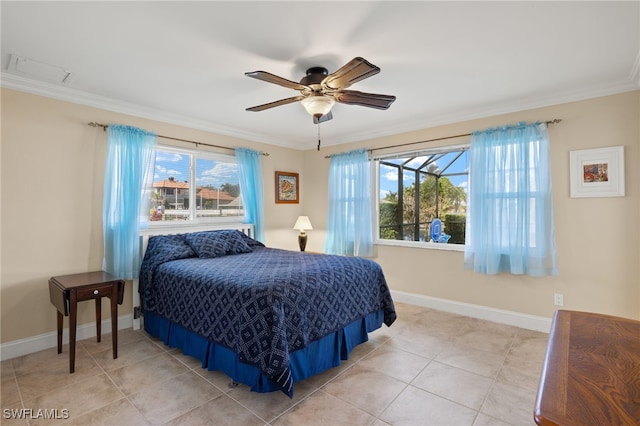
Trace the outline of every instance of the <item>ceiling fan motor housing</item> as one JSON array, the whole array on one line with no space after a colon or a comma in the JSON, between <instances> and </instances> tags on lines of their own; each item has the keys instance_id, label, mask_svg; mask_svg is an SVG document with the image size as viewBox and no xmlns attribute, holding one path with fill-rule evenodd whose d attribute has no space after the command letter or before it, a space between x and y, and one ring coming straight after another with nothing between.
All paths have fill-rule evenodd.
<instances>
[{"instance_id":1,"label":"ceiling fan motor housing","mask_svg":"<svg viewBox=\"0 0 640 426\"><path fill-rule=\"evenodd\" d=\"M319 91L320 87L319 86L320 84L328 74L328 70L323 67L312 67L306 70L306 76L300 80L300 84L307 86L317 85L319 87L312 87L315 91Z\"/></svg>"}]
</instances>

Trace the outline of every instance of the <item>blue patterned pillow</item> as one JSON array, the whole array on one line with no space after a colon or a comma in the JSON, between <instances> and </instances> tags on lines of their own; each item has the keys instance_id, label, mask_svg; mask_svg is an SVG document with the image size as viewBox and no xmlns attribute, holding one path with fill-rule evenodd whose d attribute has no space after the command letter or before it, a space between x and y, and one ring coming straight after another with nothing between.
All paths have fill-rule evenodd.
<instances>
[{"instance_id":1,"label":"blue patterned pillow","mask_svg":"<svg viewBox=\"0 0 640 426\"><path fill-rule=\"evenodd\" d=\"M188 245L185 239L185 234L176 234L174 235L162 235L150 237L148 243L144 258L146 260L158 261L162 262L192 257L196 257L196 254L189 244Z\"/></svg>"},{"instance_id":2,"label":"blue patterned pillow","mask_svg":"<svg viewBox=\"0 0 640 426\"><path fill-rule=\"evenodd\" d=\"M248 253L253 251L244 238L244 234L240 231L236 230L227 230L223 231L218 231L226 233L227 241L229 245L228 250L228 254L237 254Z\"/></svg>"},{"instance_id":3,"label":"blue patterned pillow","mask_svg":"<svg viewBox=\"0 0 640 426\"><path fill-rule=\"evenodd\" d=\"M258 241L239 231L236 231L242 239L250 249L253 249L253 247L265 247L265 245L259 241Z\"/></svg>"},{"instance_id":4,"label":"blue patterned pillow","mask_svg":"<svg viewBox=\"0 0 640 426\"><path fill-rule=\"evenodd\" d=\"M187 242L195 252L199 258L212 258L224 256L229 252L229 245L226 236L219 231L203 231L186 234L185 238Z\"/></svg>"}]
</instances>

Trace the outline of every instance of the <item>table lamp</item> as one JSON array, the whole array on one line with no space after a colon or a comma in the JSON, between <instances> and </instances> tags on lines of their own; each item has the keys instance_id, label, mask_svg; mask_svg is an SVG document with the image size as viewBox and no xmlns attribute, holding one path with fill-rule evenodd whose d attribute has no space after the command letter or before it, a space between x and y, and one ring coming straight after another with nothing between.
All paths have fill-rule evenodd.
<instances>
[{"instance_id":1,"label":"table lamp","mask_svg":"<svg viewBox=\"0 0 640 426\"><path fill-rule=\"evenodd\" d=\"M300 232L298 239L300 250L304 252L306 246L307 240L307 236L304 230L311 230L313 229L308 216L299 216L293 228L294 229L298 229Z\"/></svg>"}]
</instances>

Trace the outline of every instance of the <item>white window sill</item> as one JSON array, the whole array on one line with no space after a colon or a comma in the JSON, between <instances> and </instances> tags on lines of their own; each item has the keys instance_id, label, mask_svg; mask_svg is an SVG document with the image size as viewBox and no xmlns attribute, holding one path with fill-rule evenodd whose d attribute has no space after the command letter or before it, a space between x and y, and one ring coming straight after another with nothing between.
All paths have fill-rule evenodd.
<instances>
[{"instance_id":1,"label":"white window sill","mask_svg":"<svg viewBox=\"0 0 640 426\"><path fill-rule=\"evenodd\" d=\"M168 229L174 230L177 229L183 229L185 233L190 232L194 232L202 230L227 229L233 229L243 224L243 217L227 217L214 220L191 220L169 221L151 221L147 222L148 226L146 228L148 231Z\"/></svg>"},{"instance_id":2,"label":"white window sill","mask_svg":"<svg viewBox=\"0 0 640 426\"><path fill-rule=\"evenodd\" d=\"M424 249L442 250L449 251L453 251L464 252L464 244L435 243L429 242L412 241L400 240L379 240L374 241L376 245L387 246L394 246L415 248Z\"/></svg>"}]
</instances>

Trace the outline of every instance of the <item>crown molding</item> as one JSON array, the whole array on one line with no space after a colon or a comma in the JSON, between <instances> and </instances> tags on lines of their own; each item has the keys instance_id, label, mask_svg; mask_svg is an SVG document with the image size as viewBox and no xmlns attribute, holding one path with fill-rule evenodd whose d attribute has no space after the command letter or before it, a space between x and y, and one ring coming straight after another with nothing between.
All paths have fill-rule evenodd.
<instances>
[{"instance_id":1,"label":"crown molding","mask_svg":"<svg viewBox=\"0 0 640 426\"><path fill-rule=\"evenodd\" d=\"M315 143L301 145L289 143L218 124L121 101L45 82L37 81L5 72L0 72L0 87L119 113L237 138L271 145L300 150L316 149ZM501 103L487 107L459 111L454 113L437 115L415 121L410 121L380 129L374 132L364 132L354 136L337 137L321 141L323 146L332 146L373 139L471 120L533 109L627 92L640 89L640 51L628 80L572 92L559 93L545 97L530 97L507 103Z\"/></svg>"},{"instance_id":2,"label":"crown molding","mask_svg":"<svg viewBox=\"0 0 640 426\"><path fill-rule=\"evenodd\" d=\"M272 139L252 133L210 122L167 112L88 93L50 83L33 80L5 72L0 72L0 87L19 91L54 99L124 114L147 119L181 126L251 141L290 148L300 148L296 146L284 144L281 140Z\"/></svg>"},{"instance_id":3,"label":"crown molding","mask_svg":"<svg viewBox=\"0 0 640 426\"><path fill-rule=\"evenodd\" d=\"M628 81L623 81L611 84L593 87L579 91L559 93L545 97L533 97L525 98L509 103L498 103L492 106L486 106L480 109L471 109L459 111L454 113L437 115L415 121L410 121L384 128L374 132L360 134L358 138L336 138L328 142L323 141L323 146L341 145L341 144L384 137L446 125L529 110L618 94L640 90L640 82ZM314 145L306 149L315 149ZM542 116L541 120L546 119Z\"/></svg>"}]
</instances>

